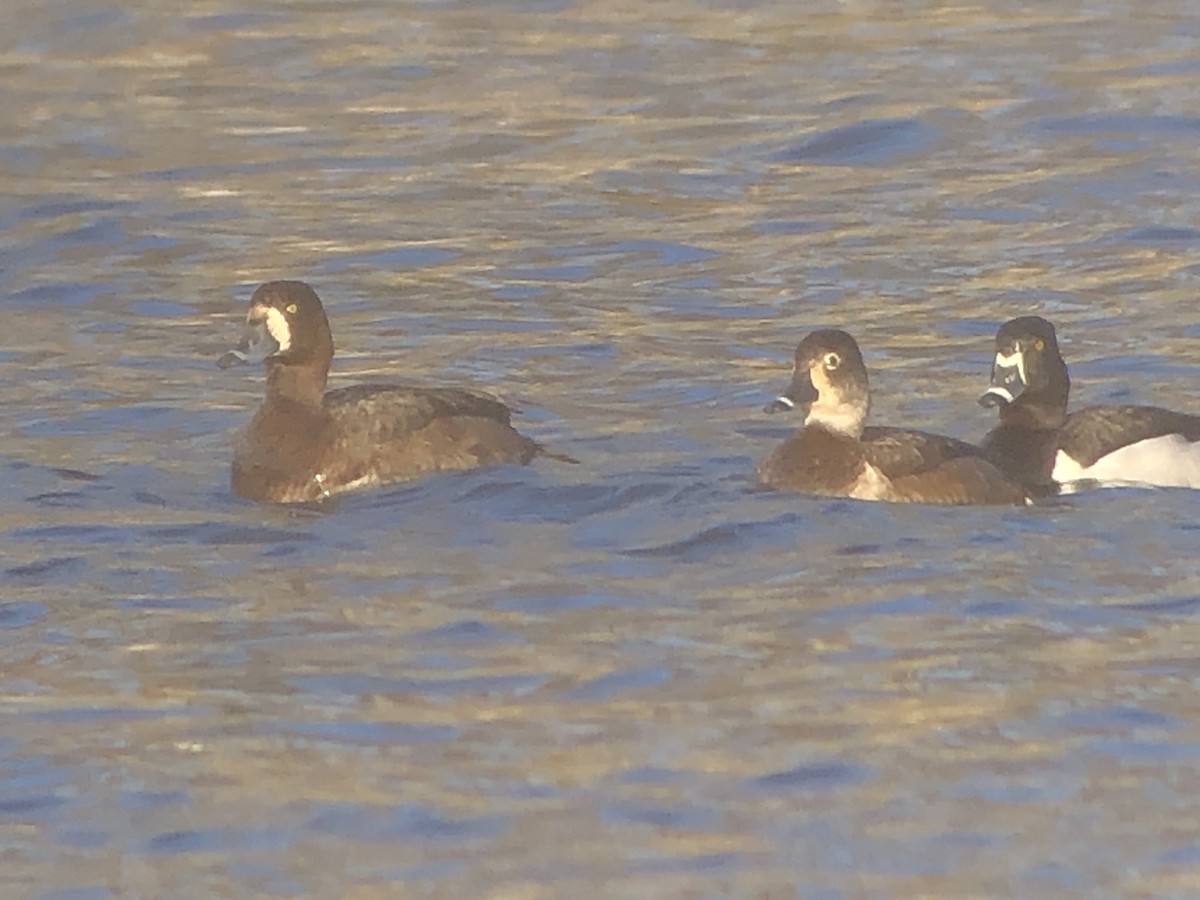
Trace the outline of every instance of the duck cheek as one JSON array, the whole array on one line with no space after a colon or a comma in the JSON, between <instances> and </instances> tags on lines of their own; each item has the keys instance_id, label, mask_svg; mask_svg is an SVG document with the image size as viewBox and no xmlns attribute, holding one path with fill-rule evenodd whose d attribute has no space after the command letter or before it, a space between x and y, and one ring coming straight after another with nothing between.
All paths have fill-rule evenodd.
<instances>
[{"instance_id":1,"label":"duck cheek","mask_svg":"<svg viewBox=\"0 0 1200 900\"><path fill-rule=\"evenodd\" d=\"M823 367L817 366L805 373L804 382L807 396L806 403L813 404L823 400L828 402L836 396L829 374Z\"/></svg>"},{"instance_id":2,"label":"duck cheek","mask_svg":"<svg viewBox=\"0 0 1200 900\"><path fill-rule=\"evenodd\" d=\"M997 357L992 373L990 386L979 401L983 404L985 398L1011 403L1024 392L1028 385L1023 361L1018 357L1015 362L1010 358L1003 359Z\"/></svg>"},{"instance_id":3,"label":"duck cheek","mask_svg":"<svg viewBox=\"0 0 1200 900\"><path fill-rule=\"evenodd\" d=\"M286 316L279 310L271 307L266 310L263 322L266 332L276 345L275 353L284 353L291 347L291 326Z\"/></svg>"}]
</instances>

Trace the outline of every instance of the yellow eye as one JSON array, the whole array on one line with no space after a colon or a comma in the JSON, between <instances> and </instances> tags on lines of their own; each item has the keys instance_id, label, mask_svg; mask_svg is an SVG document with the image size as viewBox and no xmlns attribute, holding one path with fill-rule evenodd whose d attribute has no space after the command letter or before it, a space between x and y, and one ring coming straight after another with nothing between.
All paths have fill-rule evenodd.
<instances>
[{"instance_id":1,"label":"yellow eye","mask_svg":"<svg viewBox=\"0 0 1200 900\"><path fill-rule=\"evenodd\" d=\"M841 365L841 358L836 352L830 352L825 355L823 361L826 368L830 370L835 370Z\"/></svg>"},{"instance_id":2,"label":"yellow eye","mask_svg":"<svg viewBox=\"0 0 1200 900\"><path fill-rule=\"evenodd\" d=\"M1035 350L1040 351L1044 350L1045 346L1045 342L1041 339L1037 339L1034 344Z\"/></svg>"},{"instance_id":3,"label":"yellow eye","mask_svg":"<svg viewBox=\"0 0 1200 900\"><path fill-rule=\"evenodd\" d=\"M285 307L285 311L289 314L294 314L298 311L298 307L296 303L290 303Z\"/></svg>"}]
</instances>

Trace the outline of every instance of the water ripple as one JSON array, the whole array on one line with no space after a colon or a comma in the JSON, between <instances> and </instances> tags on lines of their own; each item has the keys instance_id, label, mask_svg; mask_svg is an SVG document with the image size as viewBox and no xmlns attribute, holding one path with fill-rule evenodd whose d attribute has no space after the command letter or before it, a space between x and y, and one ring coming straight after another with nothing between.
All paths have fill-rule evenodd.
<instances>
[{"instance_id":1,"label":"water ripple","mask_svg":"<svg viewBox=\"0 0 1200 900\"><path fill-rule=\"evenodd\" d=\"M794 790L819 790L862 782L870 776L870 770L854 764L835 760L826 762L807 764L757 777L752 782L755 787L775 792Z\"/></svg>"},{"instance_id":2,"label":"water ripple","mask_svg":"<svg viewBox=\"0 0 1200 900\"><path fill-rule=\"evenodd\" d=\"M381 842L414 841L425 843L496 836L508 828L503 818L496 816L481 816L456 818L428 804L409 803L398 806L383 806L364 803L338 803L317 806L306 826L316 833L360 841Z\"/></svg>"},{"instance_id":3,"label":"water ripple","mask_svg":"<svg viewBox=\"0 0 1200 900\"><path fill-rule=\"evenodd\" d=\"M718 554L730 553L762 543L762 539L770 538L782 545L795 542L794 532L789 532L788 528L802 524L805 520L797 514L788 514L767 522L744 522L723 524L704 528L685 538L664 544L625 549L621 551L625 556L636 557L675 559L687 563L703 562Z\"/></svg>"},{"instance_id":4,"label":"water ripple","mask_svg":"<svg viewBox=\"0 0 1200 900\"><path fill-rule=\"evenodd\" d=\"M776 154L775 161L794 164L803 163L829 165L884 165L893 162L896 158L927 151L942 134L939 129L919 119L898 118L868 120L826 130L807 137L797 144Z\"/></svg>"},{"instance_id":5,"label":"water ripple","mask_svg":"<svg viewBox=\"0 0 1200 900\"><path fill-rule=\"evenodd\" d=\"M563 699L574 701L607 702L627 693L657 686L667 682L672 676L671 671L664 667L648 667L643 668L610 673L573 688L563 693Z\"/></svg>"}]
</instances>

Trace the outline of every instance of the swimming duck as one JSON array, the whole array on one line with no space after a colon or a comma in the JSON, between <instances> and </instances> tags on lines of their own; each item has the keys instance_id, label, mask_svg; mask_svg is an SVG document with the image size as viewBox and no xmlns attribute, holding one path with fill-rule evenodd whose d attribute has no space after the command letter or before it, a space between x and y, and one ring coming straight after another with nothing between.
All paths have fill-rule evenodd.
<instances>
[{"instance_id":1,"label":"swimming duck","mask_svg":"<svg viewBox=\"0 0 1200 900\"><path fill-rule=\"evenodd\" d=\"M1094 482L1102 486L1145 485L1200 488L1200 417L1151 406L1118 405L1090 406L1067 414L1070 380L1053 324L1040 316L1024 316L1007 321L997 332L990 385L980 398L981 405L999 408L1000 424L987 435L982 444L989 455L1009 476L1036 490L1063 486L1070 492L1081 482Z\"/></svg>"},{"instance_id":2,"label":"swimming duck","mask_svg":"<svg viewBox=\"0 0 1200 900\"><path fill-rule=\"evenodd\" d=\"M298 281L273 281L259 286L251 296L243 341L217 361L222 369L262 356L267 378L265 399L235 443L231 482L234 493L251 499L282 503L314 501L359 488L409 480L434 472L503 464L527 464L540 454L575 463L571 458L549 453L510 426L510 409L490 395L454 388L425 388L400 385L358 385L325 392L325 386L334 351L331 330L320 298L308 284Z\"/></svg>"},{"instance_id":3,"label":"swimming duck","mask_svg":"<svg viewBox=\"0 0 1200 900\"><path fill-rule=\"evenodd\" d=\"M766 407L767 413L803 407L805 424L761 461L756 471L760 486L824 496L883 501L940 504L1026 504L1029 495L986 460L979 447L948 437L902 428L865 426L870 404L868 374L856 341L843 330L818 330L806 336L796 349L793 381L786 392Z\"/></svg>"}]
</instances>

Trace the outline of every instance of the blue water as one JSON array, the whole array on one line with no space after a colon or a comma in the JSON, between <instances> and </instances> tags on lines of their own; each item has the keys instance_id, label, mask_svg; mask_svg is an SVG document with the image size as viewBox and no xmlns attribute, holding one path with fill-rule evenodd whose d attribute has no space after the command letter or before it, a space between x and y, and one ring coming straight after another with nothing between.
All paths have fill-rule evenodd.
<instances>
[{"instance_id":1,"label":"blue water","mask_svg":"<svg viewBox=\"0 0 1200 900\"><path fill-rule=\"evenodd\" d=\"M0 41L10 113L0 139L0 309L9 321L0 361L6 440L0 459L0 715L0 894L6 897L247 896L1188 896L1194 883L1200 573L1194 491L1094 491L1028 510L897 507L756 492L752 466L791 426L759 412L786 382L794 343L812 327L846 327L862 344L873 379L873 419L978 439L992 422L978 404L998 323L1028 311L1055 319L1072 372L1074 402L1147 402L1200 411L1195 381L1196 22L1172 5L953 9L918 3L680 5L669 12L567 2L387 6L368 0L326 9L278 1L249 13L217 3L194 13L71 2L14 13ZM457 473L292 510L258 505L229 495L230 441L262 396L261 372L217 370L256 283L280 277L309 279L326 299L338 347L333 386L390 379L486 387L516 407L522 431L580 461Z\"/></svg>"}]
</instances>

